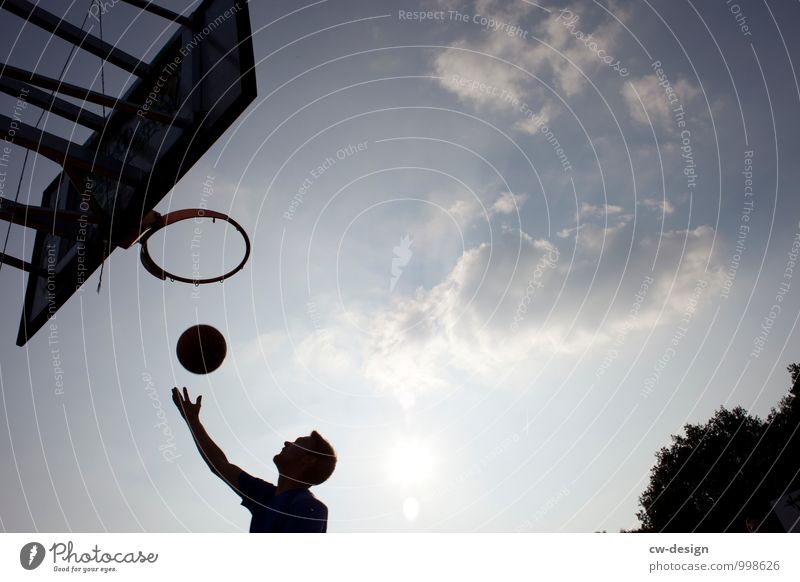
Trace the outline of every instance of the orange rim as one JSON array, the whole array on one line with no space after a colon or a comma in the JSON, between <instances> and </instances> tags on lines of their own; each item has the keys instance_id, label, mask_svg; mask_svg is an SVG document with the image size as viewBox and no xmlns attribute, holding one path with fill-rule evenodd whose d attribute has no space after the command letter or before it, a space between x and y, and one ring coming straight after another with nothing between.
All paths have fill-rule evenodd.
<instances>
[{"instance_id":1,"label":"orange rim","mask_svg":"<svg viewBox=\"0 0 800 582\"><path fill-rule=\"evenodd\" d=\"M249 258L251 251L251 247L249 238L241 225L227 215L215 211L203 209L184 209L161 215L139 240L141 245L140 258L143 266L150 274L162 280L168 279L175 281L197 285L221 282L231 277L243 269ZM213 278L198 279L185 277L171 273L155 263L149 252L148 243L150 237L163 228L175 223L194 218L210 218L214 220L219 219L231 224L241 235L245 243L245 251L243 259L236 267L224 274Z\"/></svg>"}]
</instances>

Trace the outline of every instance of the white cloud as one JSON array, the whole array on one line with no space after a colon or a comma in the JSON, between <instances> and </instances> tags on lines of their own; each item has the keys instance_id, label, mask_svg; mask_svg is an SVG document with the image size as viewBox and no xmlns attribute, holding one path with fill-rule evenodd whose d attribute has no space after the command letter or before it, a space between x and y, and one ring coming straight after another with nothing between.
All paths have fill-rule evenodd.
<instances>
[{"instance_id":1,"label":"white cloud","mask_svg":"<svg viewBox=\"0 0 800 582\"><path fill-rule=\"evenodd\" d=\"M709 226L665 232L661 239L649 237L634 241L622 234L631 232L628 215L616 214L618 221L607 227L586 223L573 241L566 240L551 267L542 267L556 251L551 241L524 236L510 230L500 234L493 245L483 243L466 250L440 283L429 289L421 288L378 309L351 314L357 326L340 322L326 327L326 338L313 337L301 343L304 363L336 376L349 372L380 393L393 395L406 407L422 397L441 394L467 382L481 387L504 383L505 374L518 367L527 378L550 358L578 354L586 350L604 350L627 317L632 296L645 274L656 279L633 329L643 329L672 322L684 311L699 279L705 281L706 291L698 307L720 287L725 277L718 257L709 255L715 231ZM518 326L511 328L523 305L525 309ZM655 271L650 271L656 250L659 256ZM569 244L577 244L574 258L570 256ZM621 295L617 290L621 277L624 283ZM632 255L623 269L628 250ZM351 354L338 354L337 350L348 350Z\"/></svg>"},{"instance_id":2,"label":"white cloud","mask_svg":"<svg viewBox=\"0 0 800 582\"><path fill-rule=\"evenodd\" d=\"M514 129L534 135L540 132L549 130L549 125L552 119L556 117L558 113L558 107L551 101L544 101L538 109L532 114L527 115L522 119L518 120L514 125Z\"/></svg>"},{"instance_id":3,"label":"white cloud","mask_svg":"<svg viewBox=\"0 0 800 582\"><path fill-rule=\"evenodd\" d=\"M357 368L359 364L357 357L359 347L353 343L351 336L341 333L341 329L347 327L347 321L341 321L334 327L317 329L305 336L295 347L295 358L297 363L306 370L323 369L328 376L340 377L349 375L352 370Z\"/></svg>"},{"instance_id":4,"label":"white cloud","mask_svg":"<svg viewBox=\"0 0 800 582\"><path fill-rule=\"evenodd\" d=\"M503 192L492 205L491 209L493 213L502 214L510 214L516 212L524 203L528 197L524 194L515 195L510 192Z\"/></svg>"},{"instance_id":5,"label":"white cloud","mask_svg":"<svg viewBox=\"0 0 800 582\"><path fill-rule=\"evenodd\" d=\"M601 206L594 205L589 203L581 203L580 210L581 215L588 217L603 217L609 215L621 214L625 209L617 205L604 204Z\"/></svg>"},{"instance_id":6,"label":"white cloud","mask_svg":"<svg viewBox=\"0 0 800 582\"><path fill-rule=\"evenodd\" d=\"M441 77L440 82L442 87L455 95L461 102L470 103L483 112L491 112L496 113L515 110L524 101L526 74L515 67L499 62L491 56L495 54L483 43L476 47L462 41L451 45L457 49L464 48L470 50L443 50L434 60L434 74Z\"/></svg>"},{"instance_id":7,"label":"white cloud","mask_svg":"<svg viewBox=\"0 0 800 582\"><path fill-rule=\"evenodd\" d=\"M594 260L596 254L600 253L616 242L618 237L624 232L632 219L632 215L623 213L624 209L620 206L612 205L597 206L587 203L583 203L580 208L577 226L564 228L557 232L558 238L567 239L572 237L579 250L583 251L583 258ZM603 219L607 224L597 224L590 221L594 219Z\"/></svg>"},{"instance_id":8,"label":"white cloud","mask_svg":"<svg viewBox=\"0 0 800 582\"><path fill-rule=\"evenodd\" d=\"M478 201L473 198L460 198L447 207L447 211L459 224L464 225L468 224L479 217L483 214L483 210Z\"/></svg>"},{"instance_id":9,"label":"white cloud","mask_svg":"<svg viewBox=\"0 0 800 582\"><path fill-rule=\"evenodd\" d=\"M715 232L711 226L702 225L690 230L674 230L665 232L661 237L654 236L645 238L641 244L642 249L655 251L658 245L659 261L669 266L665 276L656 281L660 292L674 313L682 313L694 290L696 282L701 280L707 283L706 297L719 292L725 279L725 269L716 252L711 255ZM685 250L682 254L676 253L677 249L682 249L685 244Z\"/></svg>"},{"instance_id":10,"label":"white cloud","mask_svg":"<svg viewBox=\"0 0 800 582\"><path fill-rule=\"evenodd\" d=\"M673 214L675 211L675 206L670 200L664 199L646 198L641 201L641 204L648 209L653 211L667 215Z\"/></svg>"},{"instance_id":11,"label":"white cloud","mask_svg":"<svg viewBox=\"0 0 800 582\"><path fill-rule=\"evenodd\" d=\"M557 100L543 87L546 82L556 91L573 98L588 87L583 75L589 76L606 65L584 42L575 38L556 12L548 14L526 3L513 3L482 0L476 4L476 13L512 25L525 26L524 20L533 10L537 17L530 36L525 38L500 32L486 32L478 36L472 35L450 44L460 50L444 50L436 56L433 62L434 75L442 77L441 86L455 95L463 102L473 104L480 112L488 114L513 113L519 117L522 104L544 118L544 124L549 122L561 111ZM574 13L585 18L579 22L583 34L592 36L593 43L607 53L615 48L621 28L617 22L607 17L600 24L591 28L586 20L588 12L580 13ZM516 129L533 133L536 129L529 119L522 118L515 122Z\"/></svg>"},{"instance_id":12,"label":"white cloud","mask_svg":"<svg viewBox=\"0 0 800 582\"><path fill-rule=\"evenodd\" d=\"M637 79L633 79L623 85L622 94L632 119L642 124L651 125L666 132L673 133L677 130L673 109L681 104L686 112L687 106L700 94L700 90L691 82L683 78L679 78L672 86L678 99L676 103L670 104L664 88L659 83L658 77L654 74L650 74Z\"/></svg>"}]
</instances>

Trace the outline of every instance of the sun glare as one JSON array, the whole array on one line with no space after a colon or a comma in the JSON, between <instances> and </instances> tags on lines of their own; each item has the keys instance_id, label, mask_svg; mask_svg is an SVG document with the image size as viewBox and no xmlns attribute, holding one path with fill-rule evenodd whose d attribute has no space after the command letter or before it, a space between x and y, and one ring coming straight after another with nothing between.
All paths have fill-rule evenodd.
<instances>
[{"instance_id":1,"label":"sun glare","mask_svg":"<svg viewBox=\"0 0 800 582\"><path fill-rule=\"evenodd\" d=\"M404 486L416 486L424 484L431 478L434 466L434 457L429 446L418 439L405 438L397 441L387 455L386 469L389 476L394 483Z\"/></svg>"}]
</instances>

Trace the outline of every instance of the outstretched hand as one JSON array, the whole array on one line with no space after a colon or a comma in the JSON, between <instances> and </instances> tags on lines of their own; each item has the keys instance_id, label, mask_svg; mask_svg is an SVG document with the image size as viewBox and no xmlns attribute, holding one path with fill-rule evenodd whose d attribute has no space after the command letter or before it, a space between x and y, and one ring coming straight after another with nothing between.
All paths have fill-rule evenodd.
<instances>
[{"instance_id":1,"label":"outstretched hand","mask_svg":"<svg viewBox=\"0 0 800 582\"><path fill-rule=\"evenodd\" d=\"M199 414L201 406L202 395L198 395L196 402L192 402L186 387L183 387L183 394L182 396L177 387L172 388L172 398L181 415L187 423L199 420Z\"/></svg>"}]
</instances>

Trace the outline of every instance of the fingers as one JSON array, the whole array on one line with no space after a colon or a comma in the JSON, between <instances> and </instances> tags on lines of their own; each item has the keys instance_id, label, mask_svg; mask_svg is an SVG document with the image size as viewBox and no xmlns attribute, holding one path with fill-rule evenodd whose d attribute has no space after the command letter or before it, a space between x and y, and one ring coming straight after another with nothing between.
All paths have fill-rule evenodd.
<instances>
[{"instance_id":1,"label":"fingers","mask_svg":"<svg viewBox=\"0 0 800 582\"><path fill-rule=\"evenodd\" d=\"M185 418L185 408L183 399L181 397L179 392L177 388L173 388L172 393L172 399L181 416Z\"/></svg>"},{"instance_id":2,"label":"fingers","mask_svg":"<svg viewBox=\"0 0 800 582\"><path fill-rule=\"evenodd\" d=\"M187 419L187 414L193 415L193 416L197 414L201 405L202 399L202 395L198 395L196 402L193 403L186 387L183 387L183 392L182 396L181 393L177 387L173 387L172 392L172 399L178 409L183 417Z\"/></svg>"}]
</instances>

